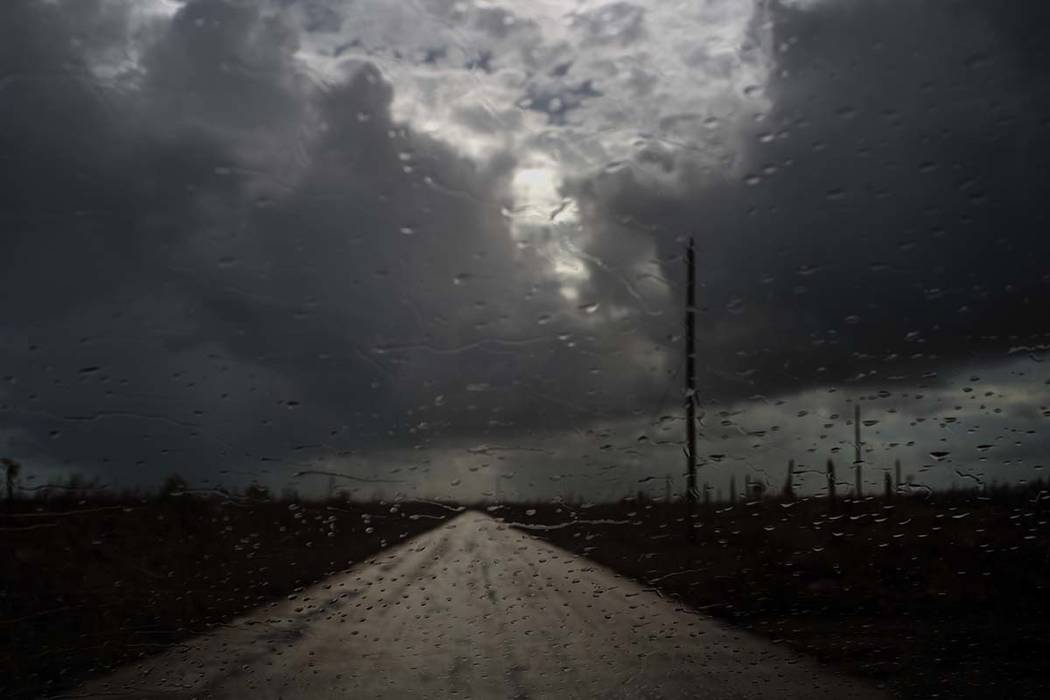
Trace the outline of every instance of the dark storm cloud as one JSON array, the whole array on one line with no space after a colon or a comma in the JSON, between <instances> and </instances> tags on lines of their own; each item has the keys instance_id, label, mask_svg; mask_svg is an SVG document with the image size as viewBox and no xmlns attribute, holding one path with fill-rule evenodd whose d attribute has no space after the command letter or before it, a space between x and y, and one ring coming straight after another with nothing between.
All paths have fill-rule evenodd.
<instances>
[{"instance_id":1,"label":"dark storm cloud","mask_svg":"<svg viewBox=\"0 0 1050 700\"><path fill-rule=\"evenodd\" d=\"M667 274L680 280L682 236L696 235L701 283L700 356L706 390L712 398L773 393L850 380L885 382L904 375L912 382L943 365L1004 352L1012 346L1046 337L1050 322L1042 303L1049 289L1047 219L1050 94L1045 55L1032 55L1038 43L1017 37L1019 11L981 3L824 2L804 11L777 6L772 16L776 54L770 113L747 132L746 171L739 177L698 165L691 152L662 146L643 151L632 166L579 181L575 187L588 226L598 234L587 251L616 269L629 269L655 242ZM620 282L596 269L594 296L627 299Z\"/></svg>"},{"instance_id":2,"label":"dark storm cloud","mask_svg":"<svg viewBox=\"0 0 1050 700\"><path fill-rule=\"evenodd\" d=\"M509 155L479 166L391 119L392 88L370 64L358 64L343 83L317 87L296 64L297 31L284 13L265 11L266 5L196 0L156 27L136 70L107 84L78 49L67 8L21 0L4 6L3 24L22 28L20 45L7 44L0 68L8 105L0 124L5 162L1 209L7 223L3 272L3 405L6 448L37 463L64 463L123 480L150 481L174 469L198 478L237 468L394 444L405 447L441 437L554 426L639 381L624 375L600 393L586 385L598 365L594 342L558 318L558 290L533 252L518 249L507 229ZM104 10L117 28L126 25L114 2L79 5L74 19L98 21Z\"/></svg>"},{"instance_id":3,"label":"dark storm cloud","mask_svg":"<svg viewBox=\"0 0 1050 700\"><path fill-rule=\"evenodd\" d=\"M747 132L746 173L731 178L697 162L695 149L659 141L625 167L578 179L572 186L590 242L579 252L591 275L570 299L547 257L558 226L525 241L514 227L512 182L521 153L509 152L479 161L394 119L392 82L369 62L347 63L336 81L313 74L299 60L304 27L330 33L343 25L327 3L187 1L174 16L133 30L125 2L0 3L0 26L19 27L14 40L0 43L0 205L6 254L0 258L0 447L28 462L92 469L115 481L152 481L175 469L197 478L373 449L526 442L535 434L608 420L642 420L674 400L666 380L675 367L679 310L659 308L664 278L681 279L681 235L696 234L701 259L703 385L710 396L730 400L843 381L877 369L871 382L1037 341L1049 329L1036 301L1046 292L1045 173L1047 96L1045 52L1013 8L997 12L978 3L823 3L812 9L774 12L777 78L767 87L773 110ZM618 3L580 17L574 27L605 48L646 40L643 9ZM548 112L581 111L603 95L567 64L533 86ZM501 11L477 11L474 24L495 37L524 33L522 55L539 46L538 26ZM461 116L479 132L515 126L487 107ZM683 115L673 129L708 128L693 115ZM132 32L140 32L132 67L123 66Z\"/></svg>"},{"instance_id":4,"label":"dark storm cloud","mask_svg":"<svg viewBox=\"0 0 1050 700\"><path fill-rule=\"evenodd\" d=\"M117 89L99 83L80 53L53 49L72 44L72 29L59 8L19 1L4 6L4 25L21 27L22 45L6 44L2 69L7 104L0 130L5 158L2 208L7 228L3 285L5 410L16 448L82 465L113 461L127 473L128 464L194 472L221 463L321 444L339 436L355 447L374 438L375 427L398 428L397 413L421 399L421 385L392 392L399 370L371 356L380 340L404 342L405 326L420 345L436 341L422 329L441 311L454 329L462 320L455 292L438 296L470 273L470 257L486 255L486 232L499 226L498 173L478 173L436 144L414 140L389 120L390 87L367 65L349 82L312 101L292 60L296 39L280 15L266 16L255 7L215 2L188 2L149 48L135 85ZM405 173L411 167L427 171L449 194L426 188ZM420 279L439 288L414 306L409 293L424 292ZM311 118L324 125L324 137L307 139Z\"/></svg>"},{"instance_id":5,"label":"dark storm cloud","mask_svg":"<svg viewBox=\"0 0 1050 700\"><path fill-rule=\"evenodd\" d=\"M511 12L503 8L484 7L477 8L474 22L474 26L496 38L502 39L507 37L510 33L520 30L522 25L519 19Z\"/></svg>"},{"instance_id":6,"label":"dark storm cloud","mask_svg":"<svg viewBox=\"0 0 1050 700\"><path fill-rule=\"evenodd\" d=\"M81 468L112 462L126 479L131 468L159 459L165 466L227 452L217 426L205 437L204 418L193 398L222 347L205 348L192 341L199 325L200 306L192 278L180 264L187 237L211 225L210 207L227 208L238 199L237 185L221 169L236 160L222 133L238 125L232 97L272 110L281 101L257 85L195 83L192 52L177 52L178 34L187 28L175 21L157 52L172 51L168 71L149 72L141 86L108 85L90 70L89 55L106 55L96 41L83 50L80 33L108 18L112 27L127 26L116 2L46 4L21 0L4 4L0 24L19 28L16 41L6 42L0 63L6 108L0 116L0 150L4 157L0 202L5 224L2 286L4 391L1 397L14 449L42 461L66 460ZM187 5L184 16L196 16L204 51L219 52L208 12L228 13L227 6ZM275 58L264 34L254 57L272 70ZM243 50L246 24L231 22L230 45ZM205 121L220 128L204 128L194 119L210 108Z\"/></svg>"},{"instance_id":7,"label":"dark storm cloud","mask_svg":"<svg viewBox=\"0 0 1050 700\"><path fill-rule=\"evenodd\" d=\"M592 81L586 80L574 84L561 80L556 79L545 85L537 84L531 85L526 95L519 104L522 108L540 112L546 114L549 122L553 124L564 124L572 111L580 107L586 99L600 97L602 93L595 89Z\"/></svg>"}]
</instances>

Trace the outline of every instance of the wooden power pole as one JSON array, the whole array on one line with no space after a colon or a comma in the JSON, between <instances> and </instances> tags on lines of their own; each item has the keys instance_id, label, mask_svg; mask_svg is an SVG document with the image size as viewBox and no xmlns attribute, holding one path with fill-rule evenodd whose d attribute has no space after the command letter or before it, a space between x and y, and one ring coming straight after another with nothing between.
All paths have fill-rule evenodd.
<instances>
[{"instance_id":1,"label":"wooden power pole","mask_svg":"<svg viewBox=\"0 0 1050 700\"><path fill-rule=\"evenodd\" d=\"M686 354L686 381L685 392L687 444L686 450L687 468L687 538L689 542L696 542L695 521L697 506L696 446L695 411L696 404L695 355L695 260L694 241L690 239L687 250L686 260L687 274L685 324Z\"/></svg>"}]
</instances>

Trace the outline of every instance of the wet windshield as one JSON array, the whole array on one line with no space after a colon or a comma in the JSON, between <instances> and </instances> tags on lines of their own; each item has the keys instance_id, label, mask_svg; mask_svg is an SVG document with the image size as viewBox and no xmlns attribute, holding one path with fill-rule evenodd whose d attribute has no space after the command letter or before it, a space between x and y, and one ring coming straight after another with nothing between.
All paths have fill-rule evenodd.
<instances>
[{"instance_id":1,"label":"wet windshield","mask_svg":"<svg viewBox=\"0 0 1050 700\"><path fill-rule=\"evenodd\" d=\"M0 328L0 695L7 697L774 697L1041 697L1047 676L1047 421L1050 415L1049 255L1050 59L1042 33L1050 12L1040 0L529 0L3 0L0 12Z\"/></svg>"}]
</instances>

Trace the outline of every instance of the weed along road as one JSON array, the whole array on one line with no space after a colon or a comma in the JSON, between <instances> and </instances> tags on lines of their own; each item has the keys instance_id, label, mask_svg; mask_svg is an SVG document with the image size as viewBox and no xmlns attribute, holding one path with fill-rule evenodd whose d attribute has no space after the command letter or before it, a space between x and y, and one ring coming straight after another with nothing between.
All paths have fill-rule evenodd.
<instances>
[{"instance_id":1,"label":"weed along road","mask_svg":"<svg viewBox=\"0 0 1050 700\"><path fill-rule=\"evenodd\" d=\"M372 560L190 642L144 660L59 697L226 698L700 698L883 698L883 693L783 649L726 627L594 564L471 511Z\"/></svg>"}]
</instances>

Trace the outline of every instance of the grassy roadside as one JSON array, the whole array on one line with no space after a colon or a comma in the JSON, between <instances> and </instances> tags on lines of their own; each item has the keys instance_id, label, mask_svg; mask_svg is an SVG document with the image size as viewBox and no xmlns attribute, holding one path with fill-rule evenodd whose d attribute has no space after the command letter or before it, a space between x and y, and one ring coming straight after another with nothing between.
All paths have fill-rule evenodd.
<instances>
[{"instance_id":1,"label":"grassy roadside","mask_svg":"<svg viewBox=\"0 0 1050 700\"><path fill-rule=\"evenodd\" d=\"M642 500L589 506L534 504L496 506L491 514L549 542L592 559L704 611L886 687L900 697L986 698L996 694L1011 698L1043 697L1050 684L1050 643L1044 629L1050 607L1050 554L1047 518L1031 495L1015 494L992 500L963 495L932 500L911 499L844 501L831 511L823 499L792 501L765 500L703 507L695 545L685 542L684 506Z\"/></svg>"},{"instance_id":2,"label":"grassy roadside","mask_svg":"<svg viewBox=\"0 0 1050 700\"><path fill-rule=\"evenodd\" d=\"M394 544L434 527L455 514L442 504L327 501L319 502L256 500L186 496L144 500L93 498L87 501L16 502L0 513L0 696L13 699L39 697L159 650L368 558Z\"/></svg>"}]
</instances>

